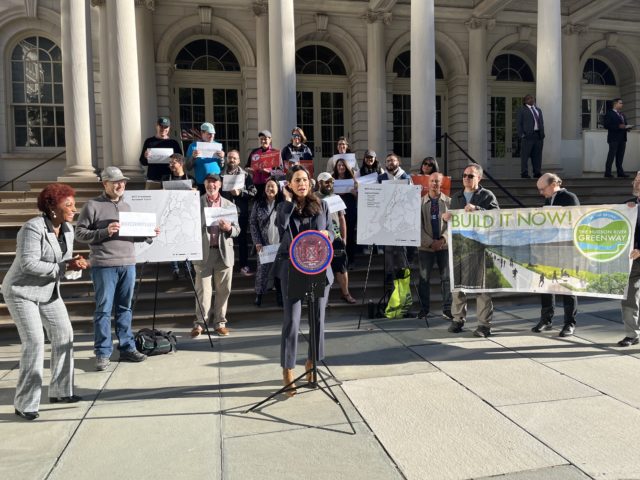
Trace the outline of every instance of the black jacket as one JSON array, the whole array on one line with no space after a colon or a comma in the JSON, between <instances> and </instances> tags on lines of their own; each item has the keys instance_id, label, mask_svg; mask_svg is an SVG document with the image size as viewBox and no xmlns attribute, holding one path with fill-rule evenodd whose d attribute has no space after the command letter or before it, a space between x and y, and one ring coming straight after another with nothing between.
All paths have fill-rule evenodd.
<instances>
[{"instance_id":1,"label":"black jacket","mask_svg":"<svg viewBox=\"0 0 640 480\"><path fill-rule=\"evenodd\" d=\"M619 117L613 109L607 112L604 119L604 127L608 130L607 139L607 143L626 142L627 140L627 128L620 128L619 125L623 123L626 127L627 123L626 117L621 112Z\"/></svg>"},{"instance_id":2,"label":"black jacket","mask_svg":"<svg viewBox=\"0 0 640 480\"><path fill-rule=\"evenodd\" d=\"M479 186L477 190L474 193L469 203L477 206L481 210L485 210L498 209L499 207L498 202L495 196L491 191ZM461 191L452 197L451 202L451 209L462 209L468 204L464 195L464 191Z\"/></svg>"},{"instance_id":3,"label":"black jacket","mask_svg":"<svg viewBox=\"0 0 640 480\"><path fill-rule=\"evenodd\" d=\"M553 206L579 206L580 204L578 197L574 194L570 192L565 189L561 189L556 192L555 197L550 198L546 198L544 205L551 205L551 199L553 198L554 201Z\"/></svg>"}]
</instances>

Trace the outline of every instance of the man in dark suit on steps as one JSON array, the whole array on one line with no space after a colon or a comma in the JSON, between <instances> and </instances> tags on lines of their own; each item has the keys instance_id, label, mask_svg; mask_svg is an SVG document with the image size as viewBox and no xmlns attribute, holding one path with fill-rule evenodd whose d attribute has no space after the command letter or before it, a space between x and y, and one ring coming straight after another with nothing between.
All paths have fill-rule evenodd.
<instances>
[{"instance_id":1,"label":"man in dark suit on steps","mask_svg":"<svg viewBox=\"0 0 640 480\"><path fill-rule=\"evenodd\" d=\"M561 187L562 181L556 174L550 173L545 173L537 180L537 188L539 192L545 199L544 206L579 206L580 204L576 195ZM577 309L577 297L572 295L558 295L563 299L564 315L564 325L559 335L565 337L573 335L575 329ZM552 330L552 320L554 313L554 295L550 294L541 294L541 318L537 325L531 331L538 333L543 330Z\"/></svg>"},{"instance_id":2,"label":"man in dark suit on steps","mask_svg":"<svg viewBox=\"0 0 640 480\"><path fill-rule=\"evenodd\" d=\"M630 127L628 127L626 118L621 111L623 103L621 98L617 98L612 101L612 108L605 116L603 124L608 131L607 138L607 142L609 146L604 176L609 178L613 177L612 172L612 166L614 158L618 177L630 177L624 171L622 166L627 140L627 132Z\"/></svg>"},{"instance_id":3,"label":"man in dark suit on steps","mask_svg":"<svg viewBox=\"0 0 640 480\"><path fill-rule=\"evenodd\" d=\"M534 178L539 178L541 175L542 154L544 134L544 122L542 112L535 104L535 96L528 94L523 99L524 105L518 110L516 119L518 136L521 142L520 148L521 160L521 178L530 178L528 172L528 159L531 158L533 174Z\"/></svg>"}]
</instances>

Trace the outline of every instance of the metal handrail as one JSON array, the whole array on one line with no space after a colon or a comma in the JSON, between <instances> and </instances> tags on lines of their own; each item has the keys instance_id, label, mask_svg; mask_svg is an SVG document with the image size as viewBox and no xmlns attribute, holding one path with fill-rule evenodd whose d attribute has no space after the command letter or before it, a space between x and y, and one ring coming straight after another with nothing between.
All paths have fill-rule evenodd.
<instances>
[{"instance_id":1,"label":"metal handrail","mask_svg":"<svg viewBox=\"0 0 640 480\"><path fill-rule=\"evenodd\" d=\"M46 164L51 161L57 158L66 153L65 149L54 156L44 161L28 170L8 181L1 185L0 186L0 190L11 183L11 191L14 191L14 182L22 177Z\"/></svg>"},{"instance_id":2,"label":"metal handrail","mask_svg":"<svg viewBox=\"0 0 640 480\"><path fill-rule=\"evenodd\" d=\"M461 151L468 159L471 163L480 164L466 152L446 131L440 138L444 140L443 151L445 175L448 168L448 140ZM485 170L482 176L487 178L491 181L505 194L520 207L527 207L509 191L497 180L492 175Z\"/></svg>"}]
</instances>

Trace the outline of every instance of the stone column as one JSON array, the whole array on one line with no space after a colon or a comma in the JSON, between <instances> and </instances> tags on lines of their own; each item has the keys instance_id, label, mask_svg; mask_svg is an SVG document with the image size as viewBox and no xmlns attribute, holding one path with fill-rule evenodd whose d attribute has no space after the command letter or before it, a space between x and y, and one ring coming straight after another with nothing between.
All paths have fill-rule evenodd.
<instances>
[{"instance_id":1,"label":"stone column","mask_svg":"<svg viewBox=\"0 0 640 480\"><path fill-rule=\"evenodd\" d=\"M271 118L270 87L269 58L269 28L268 7L266 1L256 1L253 6L253 10L256 17L256 46L257 68L257 125L259 130L267 129L272 131ZM249 139L253 136L257 137L257 132L249 132ZM283 145L275 145L280 149Z\"/></svg>"},{"instance_id":2,"label":"stone column","mask_svg":"<svg viewBox=\"0 0 640 480\"><path fill-rule=\"evenodd\" d=\"M268 10L269 48L271 97L270 101L271 107L271 130L273 137L273 144L280 148L289 143L291 128L296 125L296 106L295 33L293 0L269 0Z\"/></svg>"},{"instance_id":3,"label":"stone column","mask_svg":"<svg viewBox=\"0 0 640 480\"><path fill-rule=\"evenodd\" d=\"M483 166L487 166L488 154L488 99L487 80L488 76L487 67L487 30L493 27L495 21L491 19L481 19L473 17L466 23L469 33L469 68L468 91L468 152L470 156Z\"/></svg>"},{"instance_id":4,"label":"stone column","mask_svg":"<svg viewBox=\"0 0 640 480\"><path fill-rule=\"evenodd\" d=\"M156 86L155 54L152 21L152 13L155 9L155 0L135 0L136 39L138 47L137 54L139 69L141 130L143 139L155 134L155 124L158 116Z\"/></svg>"},{"instance_id":5,"label":"stone column","mask_svg":"<svg viewBox=\"0 0 640 480\"><path fill-rule=\"evenodd\" d=\"M100 126L101 136L98 140L98 151L101 152L101 159L97 163L99 172L106 166L110 164L112 158L111 139L111 121L110 108L109 85L110 81L109 64L109 53L110 49L108 40L99 41L98 58L100 85L99 94L100 114ZM98 7L99 15L99 38L104 39L108 39L108 16L106 8L105 0L92 0L92 5Z\"/></svg>"},{"instance_id":6,"label":"stone column","mask_svg":"<svg viewBox=\"0 0 640 480\"><path fill-rule=\"evenodd\" d=\"M105 138L103 142L112 142L112 158L105 161L105 165L118 165L126 175L135 178L143 178L142 170L138 160L142 146L141 134L139 76L134 2L130 0L110 0L106 2L108 22L110 56L109 85L111 138Z\"/></svg>"},{"instance_id":7,"label":"stone column","mask_svg":"<svg viewBox=\"0 0 640 480\"><path fill-rule=\"evenodd\" d=\"M545 136L543 154L543 171L561 165L562 145L561 141L562 127L562 99L563 95L562 82L562 49L561 16L560 2L556 0L538 0L537 34L536 97L537 105L542 109L545 126Z\"/></svg>"},{"instance_id":8,"label":"stone column","mask_svg":"<svg viewBox=\"0 0 640 480\"><path fill-rule=\"evenodd\" d=\"M367 22L367 122L368 142L367 147L377 152L380 161L384 163L384 156L387 152L387 92L385 62L385 51L384 34L385 26L391 22L391 13L369 11L365 17Z\"/></svg>"},{"instance_id":9,"label":"stone column","mask_svg":"<svg viewBox=\"0 0 640 480\"><path fill-rule=\"evenodd\" d=\"M92 141L94 134L91 129L89 77L88 51L88 26L90 21L89 4L83 0L61 0L61 42L66 149L66 166L64 172L65 177L95 177L92 161Z\"/></svg>"},{"instance_id":10,"label":"stone column","mask_svg":"<svg viewBox=\"0 0 640 480\"><path fill-rule=\"evenodd\" d=\"M435 67L435 19L434 0L412 0L411 5L411 20L410 33L411 51L410 55L411 69L411 116L412 168L418 168L423 158L429 155L435 156L436 148L436 113L435 102L436 90Z\"/></svg>"},{"instance_id":11,"label":"stone column","mask_svg":"<svg viewBox=\"0 0 640 480\"><path fill-rule=\"evenodd\" d=\"M568 24L563 28L562 43L563 55L562 74L563 94L562 99L562 139L572 140L576 140L580 138L581 126L580 118L581 108L581 97L582 75L580 67L579 34L586 28L581 25Z\"/></svg>"}]
</instances>

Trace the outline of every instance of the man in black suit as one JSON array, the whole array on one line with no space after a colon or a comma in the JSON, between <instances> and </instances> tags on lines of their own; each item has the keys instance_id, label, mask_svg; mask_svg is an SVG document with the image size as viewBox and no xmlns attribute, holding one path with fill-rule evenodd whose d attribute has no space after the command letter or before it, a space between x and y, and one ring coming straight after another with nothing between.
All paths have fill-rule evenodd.
<instances>
[{"instance_id":1,"label":"man in black suit","mask_svg":"<svg viewBox=\"0 0 640 480\"><path fill-rule=\"evenodd\" d=\"M613 177L612 172L612 166L614 158L618 177L629 177L624 171L622 166L626 145L628 128L626 118L621 112L623 103L621 98L617 98L612 101L612 109L605 114L604 123L604 127L608 130L607 139L609 146L604 176L609 178Z\"/></svg>"},{"instance_id":2,"label":"man in black suit","mask_svg":"<svg viewBox=\"0 0 640 480\"><path fill-rule=\"evenodd\" d=\"M528 171L528 159L531 158L533 176L538 179L541 175L541 171L543 140L545 136L544 131L544 122L542 112L535 104L535 96L528 94L523 99L524 105L517 111L517 130L518 136L521 141L520 151L521 157L521 178L530 178Z\"/></svg>"},{"instance_id":3,"label":"man in black suit","mask_svg":"<svg viewBox=\"0 0 640 480\"><path fill-rule=\"evenodd\" d=\"M537 180L537 188L539 192L545 199L544 206L579 206L580 204L576 195L561 187L562 181L556 174L550 173L545 173ZM559 295L563 299L564 315L564 325L559 336L564 337L573 335L575 329L577 308L577 300L576 296L568 295ZM543 330L552 330L552 320L554 313L554 295L550 294L541 294L541 318L537 325L531 331L538 333Z\"/></svg>"}]
</instances>

